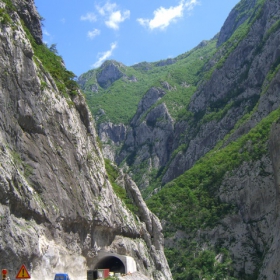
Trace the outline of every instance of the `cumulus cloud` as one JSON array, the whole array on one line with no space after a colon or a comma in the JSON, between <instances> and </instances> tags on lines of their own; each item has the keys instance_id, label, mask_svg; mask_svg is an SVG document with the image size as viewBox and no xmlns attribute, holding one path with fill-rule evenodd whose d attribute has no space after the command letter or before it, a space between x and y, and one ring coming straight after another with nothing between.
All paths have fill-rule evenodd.
<instances>
[{"instance_id":1,"label":"cumulus cloud","mask_svg":"<svg viewBox=\"0 0 280 280\"><path fill-rule=\"evenodd\" d=\"M111 13L108 20L106 21L105 22L105 23L107 26L108 27L116 30L119 29L119 24L124 21L130 17L130 11L127 10L122 13L120 12L122 11L116 11Z\"/></svg>"},{"instance_id":2,"label":"cumulus cloud","mask_svg":"<svg viewBox=\"0 0 280 280\"><path fill-rule=\"evenodd\" d=\"M185 10L190 11L193 9L196 4L198 4L198 0L183 0L176 6L172 6L168 8L161 7L157 9L153 12L154 16L152 19L148 19L140 18L136 20L142 25L152 30L157 29L157 28L162 30L166 28L173 22L182 17L183 17L184 13Z\"/></svg>"},{"instance_id":3,"label":"cumulus cloud","mask_svg":"<svg viewBox=\"0 0 280 280\"><path fill-rule=\"evenodd\" d=\"M97 20L96 15L93 13L87 13L86 15L82 15L80 19L83 21L87 21L94 22Z\"/></svg>"},{"instance_id":4,"label":"cumulus cloud","mask_svg":"<svg viewBox=\"0 0 280 280\"><path fill-rule=\"evenodd\" d=\"M106 60L110 57L112 56L114 50L117 46L117 43L115 42L111 44L110 50L100 53L98 53L97 58L98 56L98 60L92 65L93 68L97 68L98 67Z\"/></svg>"},{"instance_id":5,"label":"cumulus cloud","mask_svg":"<svg viewBox=\"0 0 280 280\"><path fill-rule=\"evenodd\" d=\"M108 28L112 28L113 29L118 30L119 28L120 23L130 18L130 11L128 10L123 11L119 10L117 5L116 3L112 3L108 2L103 6L102 7L98 6L96 8L97 10L101 16L105 17L105 23Z\"/></svg>"},{"instance_id":6,"label":"cumulus cloud","mask_svg":"<svg viewBox=\"0 0 280 280\"><path fill-rule=\"evenodd\" d=\"M117 9L117 5L116 3L112 3L108 2L103 6L101 7L97 5L96 8L100 15L104 16L108 14L108 13L112 13L113 11Z\"/></svg>"},{"instance_id":7,"label":"cumulus cloud","mask_svg":"<svg viewBox=\"0 0 280 280\"><path fill-rule=\"evenodd\" d=\"M89 32L87 34L88 38L92 39L97 36L100 35L101 31L99 29L95 29L91 31L87 31Z\"/></svg>"}]
</instances>

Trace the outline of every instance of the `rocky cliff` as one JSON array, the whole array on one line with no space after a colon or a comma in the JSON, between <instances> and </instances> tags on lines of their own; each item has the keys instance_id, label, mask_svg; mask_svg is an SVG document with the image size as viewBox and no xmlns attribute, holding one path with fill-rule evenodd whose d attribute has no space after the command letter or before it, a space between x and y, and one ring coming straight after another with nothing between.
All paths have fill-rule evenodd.
<instances>
[{"instance_id":1,"label":"rocky cliff","mask_svg":"<svg viewBox=\"0 0 280 280\"><path fill-rule=\"evenodd\" d=\"M163 251L163 238L159 221L147 208L143 201L138 206L140 218L134 215L114 192L107 176L101 151L98 143L93 120L83 97L70 80L64 85L62 80L58 81L51 76L46 65L37 55L38 49L43 48L40 18L32 0L19 1L2 0L0 4L0 100L0 218L0 233L1 267L9 270L10 277L14 277L23 262L31 273L33 279L53 279L54 273L64 271L69 273L75 279L86 279L86 268L94 269L93 264L100 252L132 257L135 261L137 270L150 279L172 279ZM131 197L137 195L137 203L141 198L136 185L127 177L124 186ZM44 48L46 56L54 55ZM69 75L69 71L65 70L65 75Z\"/></svg>"}]
</instances>

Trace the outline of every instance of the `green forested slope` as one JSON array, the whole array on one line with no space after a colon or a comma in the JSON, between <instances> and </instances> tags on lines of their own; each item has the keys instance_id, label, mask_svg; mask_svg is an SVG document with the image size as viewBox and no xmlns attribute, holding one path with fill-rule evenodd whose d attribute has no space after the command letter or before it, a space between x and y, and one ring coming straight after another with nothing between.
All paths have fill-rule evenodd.
<instances>
[{"instance_id":1,"label":"green forested slope","mask_svg":"<svg viewBox=\"0 0 280 280\"><path fill-rule=\"evenodd\" d=\"M261 159L263 156L268 154L268 139L272 124L280 119L280 108L264 119L246 135L224 147L219 148L220 144L212 151L202 158L189 170L179 177L165 185L159 192L151 197L147 202L150 209L159 216L160 219L167 221L165 228L165 236L172 236L176 231L181 230L192 236L196 231L214 227L228 214L238 211L235 205L221 202L217 196L218 191L225 175L232 173L245 162L253 162ZM229 255L226 259L225 262L213 269L214 257L221 252L227 252L223 246L217 246L201 256L195 258L196 245L188 240L184 240L179 242L180 249L176 248L168 248L166 251L175 279L198 279L199 275L206 277L217 277L213 279L222 279L232 274ZM205 261L205 269L196 266L200 261ZM251 278L245 279L256 279L254 274ZM178 262L178 254L181 256ZM267 175L264 170L264 177ZM207 260L200 259L207 257Z\"/></svg>"},{"instance_id":2,"label":"green forested slope","mask_svg":"<svg viewBox=\"0 0 280 280\"><path fill-rule=\"evenodd\" d=\"M163 87L163 82L167 82L171 88L160 102L165 102L174 118L178 118L182 109L186 108L192 94L195 92L198 82L204 78L204 73L202 69L205 64L216 50L216 40L214 39L205 43L199 47L176 58L175 63L170 65L158 66L159 62L153 63L142 63L134 66L128 67L116 62L120 71L126 76L114 82L109 88L104 89L98 85L98 93L89 90L93 84L97 85L96 76L99 70L92 70L82 75L79 79L86 79L87 81L83 87L89 105L93 115L98 116L101 108L107 114L98 119L98 123L106 121L110 121L117 124L118 123L129 124L136 111L138 103L149 88L153 87ZM133 82L128 79L134 76L138 82ZM109 61L104 63L110 63Z\"/></svg>"}]
</instances>

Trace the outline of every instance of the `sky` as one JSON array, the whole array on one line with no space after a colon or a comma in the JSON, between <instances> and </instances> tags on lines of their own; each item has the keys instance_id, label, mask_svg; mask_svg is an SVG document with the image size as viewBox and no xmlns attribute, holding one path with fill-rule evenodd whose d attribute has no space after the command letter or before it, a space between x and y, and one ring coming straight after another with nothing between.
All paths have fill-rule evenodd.
<instances>
[{"instance_id":1,"label":"sky","mask_svg":"<svg viewBox=\"0 0 280 280\"><path fill-rule=\"evenodd\" d=\"M35 0L35 4L43 20L43 41L49 46L55 43L58 54L62 56L67 68L78 76L92 69L99 67L105 60L113 59L129 66L145 61L152 62L175 57L188 51L195 47L203 40L210 40L218 33L231 10L240 0Z\"/></svg>"}]
</instances>

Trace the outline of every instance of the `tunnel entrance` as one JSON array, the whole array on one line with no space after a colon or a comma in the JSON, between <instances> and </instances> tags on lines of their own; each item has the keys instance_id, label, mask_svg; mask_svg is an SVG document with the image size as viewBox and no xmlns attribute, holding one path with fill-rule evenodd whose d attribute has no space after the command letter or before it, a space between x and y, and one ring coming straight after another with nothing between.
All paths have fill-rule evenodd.
<instances>
[{"instance_id":1,"label":"tunnel entrance","mask_svg":"<svg viewBox=\"0 0 280 280\"><path fill-rule=\"evenodd\" d=\"M109 256L102 259L102 260L98 262L95 266L96 269L108 269L111 271L109 272L122 273L124 274L126 272L125 270L125 266L122 261L118 258L114 256Z\"/></svg>"},{"instance_id":2,"label":"tunnel entrance","mask_svg":"<svg viewBox=\"0 0 280 280\"><path fill-rule=\"evenodd\" d=\"M123 274L132 273L137 271L137 268L135 260L131 257L130 256L122 255L116 253L101 251L93 260L93 261L90 266L90 269L96 270L101 269L105 269L104 270L108 269L112 272L115 272Z\"/></svg>"}]
</instances>

